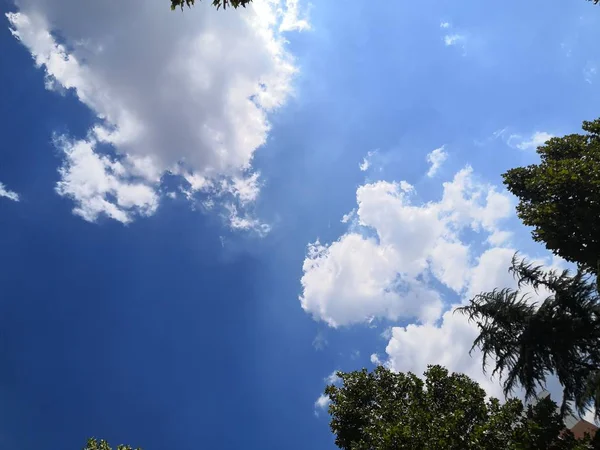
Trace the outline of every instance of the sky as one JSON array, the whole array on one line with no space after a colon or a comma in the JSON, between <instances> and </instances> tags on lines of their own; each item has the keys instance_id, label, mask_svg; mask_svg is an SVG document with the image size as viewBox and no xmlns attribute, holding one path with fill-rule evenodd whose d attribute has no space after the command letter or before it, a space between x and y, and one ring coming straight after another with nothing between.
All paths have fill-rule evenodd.
<instances>
[{"instance_id":1,"label":"sky","mask_svg":"<svg viewBox=\"0 0 600 450\"><path fill-rule=\"evenodd\" d=\"M376 5L366 0L309 3L304 0L257 0L247 9L215 11L206 0L185 11L170 11L167 0L81 2L73 0L2 0L0 39L0 363L0 447L15 450L81 448L90 435L151 449L334 449L323 390L336 370L348 371L383 364L394 370L422 373L429 364L440 364L476 379L490 395L500 396L501 386L481 371L481 355L468 353L477 329L451 310L481 291L515 285L506 270L515 251L551 267L565 266L536 243L515 215L516 199L503 189L501 174L508 169L537 162L536 148L549 138L579 131L581 122L598 117L600 10L588 1L398 1Z\"/></svg>"}]
</instances>

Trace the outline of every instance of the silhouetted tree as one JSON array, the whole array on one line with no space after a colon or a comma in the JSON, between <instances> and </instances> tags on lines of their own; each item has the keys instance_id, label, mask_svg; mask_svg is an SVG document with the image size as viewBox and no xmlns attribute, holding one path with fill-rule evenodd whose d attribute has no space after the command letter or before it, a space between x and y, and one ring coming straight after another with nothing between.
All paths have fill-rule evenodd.
<instances>
[{"instance_id":1,"label":"silhouetted tree","mask_svg":"<svg viewBox=\"0 0 600 450\"><path fill-rule=\"evenodd\" d=\"M218 9L222 7L225 9L229 6L234 8L238 8L239 6L246 7L247 4L251 3L252 0L213 0L212 4ZM195 4L195 0L171 0L171 9L174 10L179 7L183 10L184 4L190 7Z\"/></svg>"},{"instance_id":2,"label":"silhouetted tree","mask_svg":"<svg viewBox=\"0 0 600 450\"><path fill-rule=\"evenodd\" d=\"M581 271L572 276L566 271L544 270L514 256L510 270L518 282L517 290L499 289L479 294L467 305L456 310L466 315L478 325L479 333L471 348L480 348L483 354L485 370L488 359L494 359L493 373L502 375L505 394L509 393L517 386L523 386L527 398L531 397L539 386L544 386L548 375L555 375L562 386L564 397L561 409L564 414L569 408L568 403L572 401L580 414L590 407L595 408L596 417L600 417L600 300L594 276ZM535 304L521 289L527 286L538 292L548 292L547 296L540 304Z\"/></svg>"}]
</instances>

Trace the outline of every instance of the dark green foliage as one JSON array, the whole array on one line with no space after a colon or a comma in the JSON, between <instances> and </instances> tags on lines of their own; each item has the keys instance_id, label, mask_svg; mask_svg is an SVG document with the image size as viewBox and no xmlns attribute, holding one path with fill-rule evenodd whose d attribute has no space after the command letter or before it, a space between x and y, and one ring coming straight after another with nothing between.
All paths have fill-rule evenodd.
<instances>
[{"instance_id":1,"label":"dark green foliage","mask_svg":"<svg viewBox=\"0 0 600 450\"><path fill-rule=\"evenodd\" d=\"M587 134L575 134L550 139L545 145L538 147L537 151L541 158L540 164L511 169L503 175L507 189L519 198L517 209L518 215L526 225L534 227L532 234L535 240L544 243L549 250L567 260L578 264L581 269L597 275L600 262L600 184L600 118L592 122L583 122L583 129Z\"/></svg>"},{"instance_id":2,"label":"dark green foliage","mask_svg":"<svg viewBox=\"0 0 600 450\"><path fill-rule=\"evenodd\" d=\"M212 4L218 9L222 7L225 9L229 6L232 6L233 8L237 8L241 6L245 8L247 4L251 3L252 0L213 0ZM195 4L195 0L171 0L171 9L174 10L179 7L183 10L184 4L190 7Z\"/></svg>"},{"instance_id":3,"label":"dark green foliage","mask_svg":"<svg viewBox=\"0 0 600 450\"><path fill-rule=\"evenodd\" d=\"M577 441L569 431L565 430L555 403L548 398L524 410L521 400L513 399L502 404L496 399L487 400L484 390L475 382L463 374L449 374L447 370L439 366L430 366L425 373L425 382L411 373L394 373L380 366L370 373L366 370L338 374L341 380L341 386L331 385L324 390L331 400L329 408L331 429L336 436L336 445L344 450L453 449L460 450L467 449L541 449L569 450L590 448L586 440Z\"/></svg>"},{"instance_id":4,"label":"dark green foliage","mask_svg":"<svg viewBox=\"0 0 600 450\"><path fill-rule=\"evenodd\" d=\"M226 9L228 5L232 6L236 8L240 6L246 7L252 0L213 0L213 4L218 10L222 5L223 9ZM189 7L195 4L195 0L171 0L171 9L174 10L179 7L183 9L184 4ZM600 0L589 0L596 4L600 1Z\"/></svg>"},{"instance_id":5,"label":"dark green foliage","mask_svg":"<svg viewBox=\"0 0 600 450\"><path fill-rule=\"evenodd\" d=\"M106 441L102 440L98 440L94 438L89 438L87 444L83 450L113 450ZM129 446L122 445L118 445L116 450L133 450L133 448ZM135 450L141 450L139 447Z\"/></svg>"},{"instance_id":6,"label":"dark green foliage","mask_svg":"<svg viewBox=\"0 0 600 450\"><path fill-rule=\"evenodd\" d=\"M547 271L517 259L515 254L510 270L518 281L518 290L503 289L479 294L466 306L456 309L477 323L480 333L472 345L482 350L485 366L490 357L495 360L493 373L503 375L504 389L507 394L518 386L522 386L529 399L539 387L544 385L549 374L556 375L563 388L564 400L562 406L563 414L568 410L568 402L573 401L578 412L582 413L589 407L595 407L597 418L600 416L600 301L594 277L581 271L572 276L567 272ZM534 304L519 290L528 286L538 292L550 292L541 304Z\"/></svg>"}]
</instances>

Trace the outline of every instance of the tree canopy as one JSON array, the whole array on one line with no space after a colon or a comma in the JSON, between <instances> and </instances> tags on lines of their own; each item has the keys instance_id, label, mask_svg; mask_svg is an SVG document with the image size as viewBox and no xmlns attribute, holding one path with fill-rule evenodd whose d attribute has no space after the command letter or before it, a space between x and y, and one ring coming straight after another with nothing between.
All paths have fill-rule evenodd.
<instances>
[{"instance_id":1,"label":"tree canopy","mask_svg":"<svg viewBox=\"0 0 600 450\"><path fill-rule=\"evenodd\" d=\"M98 440L95 438L89 438L87 443L83 450L112 450L109 444L104 440ZM124 445L118 445L116 450L133 450L132 446ZM138 448L134 450L141 450L141 448Z\"/></svg>"},{"instance_id":2,"label":"tree canopy","mask_svg":"<svg viewBox=\"0 0 600 450\"><path fill-rule=\"evenodd\" d=\"M238 8L239 6L246 7L246 5L252 2L252 0L213 0L212 4L218 9L222 7L225 9L229 6L234 8ZM171 9L174 10L179 7L182 9L186 4L189 8L195 4L195 0L171 0Z\"/></svg>"},{"instance_id":3,"label":"tree canopy","mask_svg":"<svg viewBox=\"0 0 600 450\"><path fill-rule=\"evenodd\" d=\"M449 373L444 367L430 365L424 376L424 381L412 373L395 373L381 366L370 372L365 369L348 373L338 372L341 384L328 386L325 391L331 400L329 411L331 416L330 427L336 437L335 444L343 450L451 449L461 450L470 449L583 449L590 448L590 438L578 440L565 428L555 403L547 398L525 408L519 399L510 399L503 405L496 399L486 400L486 393L479 385L464 374Z\"/></svg>"},{"instance_id":4,"label":"tree canopy","mask_svg":"<svg viewBox=\"0 0 600 450\"><path fill-rule=\"evenodd\" d=\"M228 5L232 6L236 8L240 6L247 7L245 6L253 1L251 0L213 0L213 4L218 10L221 6L224 9L226 9ZM171 9L173 10L179 7L183 9L184 4L189 7L195 4L195 0L171 0ZM600 0L587 0L592 2L597 5L600 1Z\"/></svg>"},{"instance_id":5,"label":"tree canopy","mask_svg":"<svg viewBox=\"0 0 600 450\"><path fill-rule=\"evenodd\" d=\"M585 121L582 128L586 133L552 138L536 150L542 162L533 165L511 169L503 175L507 189L519 198L517 212L523 223L534 228L532 233L534 240L544 243L549 250L568 261L575 263L584 270L597 274L600 262L600 171L600 119L591 122Z\"/></svg>"},{"instance_id":6,"label":"tree canopy","mask_svg":"<svg viewBox=\"0 0 600 450\"><path fill-rule=\"evenodd\" d=\"M503 375L505 394L520 385L524 388L527 397L532 397L538 387L544 386L548 375L556 375L563 388L564 397L562 407L563 414L569 409L568 402L573 401L578 412L583 413L590 407L595 407L596 417L600 417L600 299L594 277L581 271L572 276L566 271L545 270L514 257L510 270L518 282L518 290L504 289L478 294L468 305L457 309L477 323L479 334L472 346L482 349L484 370L489 357L495 360L493 372ZM540 304L534 304L526 294L522 294L520 289L527 287L550 293Z\"/></svg>"}]
</instances>

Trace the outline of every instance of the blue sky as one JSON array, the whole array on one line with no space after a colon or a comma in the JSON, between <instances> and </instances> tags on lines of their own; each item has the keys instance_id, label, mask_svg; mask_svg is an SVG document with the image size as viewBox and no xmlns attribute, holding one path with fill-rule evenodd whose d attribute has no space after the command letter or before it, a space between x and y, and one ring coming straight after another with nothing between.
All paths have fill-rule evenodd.
<instances>
[{"instance_id":1,"label":"blue sky","mask_svg":"<svg viewBox=\"0 0 600 450\"><path fill-rule=\"evenodd\" d=\"M204 3L184 12L170 12L166 0L88 3L71 0L2 1L0 101L0 327L0 447L14 450L79 448L90 435L152 449L334 449L323 398L317 400L333 370L353 370L380 362L396 370L422 372L427 363L440 363L476 378L493 395L499 386L481 373L479 355L467 356L474 329L446 311L480 290L511 285L505 267L516 248L550 265L562 265L534 244L514 214L514 199L502 190L500 174L508 168L536 162L535 147L549 137L578 131L581 121L595 119L600 98L599 9L584 0L556 2L388 2L382 7L360 0L342 6L334 2L258 1L248 10L217 12Z\"/></svg>"}]
</instances>

